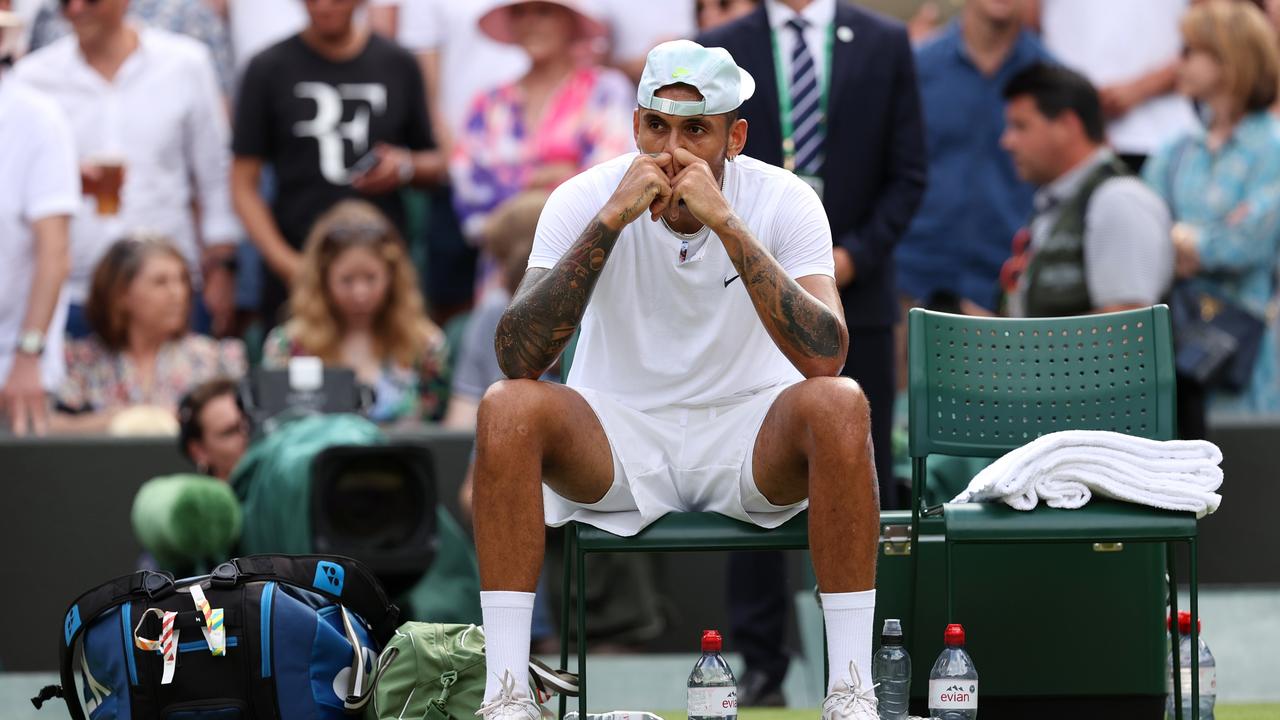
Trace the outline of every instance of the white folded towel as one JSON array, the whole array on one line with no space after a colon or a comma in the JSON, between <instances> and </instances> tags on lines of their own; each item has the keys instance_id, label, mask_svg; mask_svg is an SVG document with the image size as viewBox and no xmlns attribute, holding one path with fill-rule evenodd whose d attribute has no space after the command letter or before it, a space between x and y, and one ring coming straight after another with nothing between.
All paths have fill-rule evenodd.
<instances>
[{"instance_id":1,"label":"white folded towel","mask_svg":"<svg viewBox=\"0 0 1280 720\"><path fill-rule=\"evenodd\" d=\"M1108 431L1070 430L1047 434L1005 455L977 474L965 490L951 502L1003 501L1018 510L1032 510L1042 499L1049 507L1075 509L1084 506L1095 495L1171 510L1195 512L1199 518L1217 510L1222 497L1216 492L1222 484L1221 451L1215 444L1201 440L1156 441Z\"/></svg>"}]
</instances>

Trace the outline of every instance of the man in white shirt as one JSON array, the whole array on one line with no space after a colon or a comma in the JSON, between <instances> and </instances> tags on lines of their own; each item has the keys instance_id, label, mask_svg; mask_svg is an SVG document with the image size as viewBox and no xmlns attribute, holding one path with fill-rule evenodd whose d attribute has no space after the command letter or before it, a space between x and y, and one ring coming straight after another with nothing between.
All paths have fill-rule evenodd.
<instances>
[{"instance_id":1,"label":"man in white shirt","mask_svg":"<svg viewBox=\"0 0 1280 720\"><path fill-rule=\"evenodd\" d=\"M1178 56L1183 44L1178 25L1190 2L1186 0L1031 0L1032 22L1040 27L1044 44L1055 60L1084 74L1098 89L1108 122L1108 142L1136 173L1147 156L1168 142L1196 127L1196 118L1190 101L1174 92Z\"/></svg>"},{"instance_id":2,"label":"man in white shirt","mask_svg":"<svg viewBox=\"0 0 1280 720\"><path fill-rule=\"evenodd\" d=\"M870 669L878 511L867 402L856 382L839 376L849 339L835 282L830 228L819 197L796 175L741 155L748 129L736 111L754 90L754 81L725 50L683 41L661 44L649 54L637 95L635 134L641 154L626 155L581 173L553 192L541 216L527 274L496 331L495 348L506 380L489 389L479 409L474 499L488 665L484 719L537 720L538 708L526 694L530 617L544 549L544 527L579 520L620 535L631 535L670 511L716 512L764 527L777 527L809 506L811 549L822 594L832 673L823 718L876 719ZM581 334L566 387L536 381L580 326Z\"/></svg>"},{"instance_id":3,"label":"man in white shirt","mask_svg":"<svg viewBox=\"0 0 1280 720\"><path fill-rule=\"evenodd\" d=\"M75 335L86 329L78 321L93 268L112 243L134 230L157 233L169 238L184 256L198 288L203 277L203 301L215 327L229 322L233 307L232 261L240 232L229 197L229 124L208 50L197 41L160 30L133 26L125 20L129 0L68 0L61 8L76 32L24 58L15 68L15 78L47 94L58 103L71 124L86 192L90 192L101 171L100 159L107 155L123 161L124 177L117 214L104 214L91 197L85 196L71 224L72 263L68 287L73 308L67 330Z\"/></svg>"},{"instance_id":4,"label":"man in white shirt","mask_svg":"<svg viewBox=\"0 0 1280 720\"><path fill-rule=\"evenodd\" d=\"M63 377L62 331L67 305L61 292L68 268L68 221L79 205L80 190L71 132L55 103L13 82L7 70L0 66L0 139L0 188L0 302L0 412L5 428L17 435L45 433L48 423L46 394L57 389ZM5 34L19 30L0 23L0 45L4 44ZM0 16L10 10L10 0L0 0Z\"/></svg>"}]
</instances>

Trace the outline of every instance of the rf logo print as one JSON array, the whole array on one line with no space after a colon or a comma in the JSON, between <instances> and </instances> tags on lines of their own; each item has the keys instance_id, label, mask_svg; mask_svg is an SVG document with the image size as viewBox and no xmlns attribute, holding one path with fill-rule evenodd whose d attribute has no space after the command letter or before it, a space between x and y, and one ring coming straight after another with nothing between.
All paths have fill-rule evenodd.
<instances>
[{"instance_id":1,"label":"rf logo print","mask_svg":"<svg viewBox=\"0 0 1280 720\"><path fill-rule=\"evenodd\" d=\"M348 185L353 178L345 160L345 143L350 142L357 158L369 151L369 131L371 118L385 114L387 105L387 91L385 85L378 83L364 83L342 84L335 86L320 82L300 82L295 87L295 96L315 102L316 114L312 120L296 122L293 131L296 137L314 137L318 143L320 171L326 180L334 185ZM351 119L343 121L348 103L356 105Z\"/></svg>"}]
</instances>

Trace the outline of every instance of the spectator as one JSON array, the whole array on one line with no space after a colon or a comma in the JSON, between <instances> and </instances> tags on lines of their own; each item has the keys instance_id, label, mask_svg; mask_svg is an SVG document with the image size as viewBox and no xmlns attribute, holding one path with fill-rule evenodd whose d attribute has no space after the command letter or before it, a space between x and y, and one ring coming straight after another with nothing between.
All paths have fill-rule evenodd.
<instances>
[{"instance_id":1,"label":"spectator","mask_svg":"<svg viewBox=\"0 0 1280 720\"><path fill-rule=\"evenodd\" d=\"M503 271L503 284L485 295L471 315L453 374L453 381L448 410L444 423L446 427L474 430L480 401L489 386L505 377L498 363L494 348L494 339L498 324L525 272L538 219L548 195L545 191L527 191L508 200L492 213L484 234L486 245L495 262Z\"/></svg>"},{"instance_id":2,"label":"spectator","mask_svg":"<svg viewBox=\"0 0 1280 720\"><path fill-rule=\"evenodd\" d=\"M58 394L59 411L53 428L63 432L97 432L107 429L116 415L133 406L155 406L174 418L179 398L193 386L215 377L242 377L246 368L244 349L240 340L217 340L188 332L192 294L187 267L181 254L164 238L138 235L112 244L94 271L86 312L94 336L69 343L67 354L67 378Z\"/></svg>"},{"instance_id":3,"label":"spectator","mask_svg":"<svg viewBox=\"0 0 1280 720\"><path fill-rule=\"evenodd\" d=\"M424 77L433 130L440 146L447 154L463 128L470 101L480 92L517 79L528 69L528 58L518 47L494 41L479 30L478 20L498 0L473 0L469 2L450 0L414 0L395 7L382 7L382 13L394 8L399 42L416 54ZM455 213L452 188L445 185L430 191L426 235L426 264L419 269L429 293L429 306L435 317L444 318L470 308L475 301L477 249L466 242Z\"/></svg>"},{"instance_id":4,"label":"spectator","mask_svg":"<svg viewBox=\"0 0 1280 720\"><path fill-rule=\"evenodd\" d=\"M231 210L228 193L227 119L208 51L197 41L158 29L137 26L125 19L129 0L69 0L61 8L76 32L27 56L16 66L15 77L55 98L72 124L85 194L98 196L96 210L93 202L83 202L71 226L72 267L67 289L71 306L66 327L73 338L88 335L83 307L94 268L115 239L136 232L154 233L169 238L184 257L193 280L202 290L202 302L197 304L196 329L227 328L234 313L231 265L240 229Z\"/></svg>"},{"instance_id":5,"label":"spectator","mask_svg":"<svg viewBox=\"0 0 1280 720\"><path fill-rule=\"evenodd\" d=\"M1246 3L1209 2L1193 7L1181 21L1182 38L1186 49L1178 70L1179 91L1201 104L1208 119L1207 128L1179 138L1152 157L1143 173L1146 180L1168 203L1176 223L1172 234L1177 277L1207 286L1262 318L1274 296L1280 237L1280 122L1267 111L1276 102L1280 71L1276 36L1262 12ZM1280 358L1267 349L1276 347L1274 324L1265 335L1248 387L1239 394L1216 390L1210 400L1214 410L1233 413L1280 413ZM1203 430L1203 413L1180 407L1180 424ZM1194 399L1199 388L1180 381L1179 400Z\"/></svg>"},{"instance_id":6,"label":"spectator","mask_svg":"<svg viewBox=\"0 0 1280 720\"><path fill-rule=\"evenodd\" d=\"M438 419L444 410L446 349L443 332L426 317L415 273L402 238L391 223L369 202L349 200L340 202L320 217L307 241L299 277L290 299L291 321L271 331L265 340L263 363L270 367L284 367L292 356L318 356L327 363L353 369L359 382L375 390L375 403L369 412L370 419L381 423Z\"/></svg>"},{"instance_id":7,"label":"spectator","mask_svg":"<svg viewBox=\"0 0 1280 720\"><path fill-rule=\"evenodd\" d=\"M0 284L5 298L0 304L0 418L15 435L42 434L48 429L47 393L58 389L64 374L62 339L67 304L60 290L69 270L69 218L79 206L80 189L71 131L59 108L53 102L13 82L6 66L0 63L0 139L0 198ZM20 24L4 22L11 7L11 0L0 0L0 49L20 34Z\"/></svg>"},{"instance_id":8,"label":"spectator","mask_svg":"<svg viewBox=\"0 0 1280 720\"><path fill-rule=\"evenodd\" d=\"M1018 275L1016 285L1011 285L1010 315L1023 317L1049 317L1124 310L1156 304L1165 295L1173 278L1173 253L1167 237L1171 223L1164 203L1105 146L1105 125L1099 94L1085 77L1064 67L1037 64L1016 75L1005 88L1008 124L1002 140L1021 176L1038 187L1027 249L1011 261L1009 276Z\"/></svg>"},{"instance_id":9,"label":"spectator","mask_svg":"<svg viewBox=\"0 0 1280 720\"><path fill-rule=\"evenodd\" d=\"M798 173L822 197L834 240L835 275L848 325L850 349L842 374L857 380L869 402L880 505L886 509L899 507L899 488L892 471L891 436L896 385L893 327L899 314L893 258L894 247L909 225L925 187L926 159L914 60L905 27L856 6L834 0L766 0L758 10L699 37L700 45L725 47L755 79L757 91L739 110L749 125L745 154ZM729 564L730 615L734 642L743 651L747 666L738 687L742 706L778 704L788 662L782 647L787 603L784 559L780 553L734 553Z\"/></svg>"},{"instance_id":10,"label":"spectator","mask_svg":"<svg viewBox=\"0 0 1280 720\"><path fill-rule=\"evenodd\" d=\"M1136 173L1148 155L1170 140L1193 129L1196 123L1191 103L1173 93L1180 42L1177 23L1188 5L1188 0L1128 0L1119 3L1108 0L1030 0L1032 21L1038 26L1047 49L1058 61L1084 74L1099 90L1103 111L1108 120L1107 133L1112 147Z\"/></svg>"},{"instance_id":11,"label":"spectator","mask_svg":"<svg viewBox=\"0 0 1280 720\"><path fill-rule=\"evenodd\" d=\"M530 68L519 80L502 85L474 98L463 135L456 138L450 162L456 208L466 237L477 243L488 214L502 202L527 189L550 190L582 170L633 149L632 118L635 105L633 85L617 70L578 64L573 50L577 43L604 35L606 28L600 21L585 13L579 0L532 1L515 0L499 5L480 18L479 27L492 39L521 47L530 60ZM501 283L501 273L491 258L482 252L478 295Z\"/></svg>"},{"instance_id":12,"label":"spectator","mask_svg":"<svg viewBox=\"0 0 1280 720\"><path fill-rule=\"evenodd\" d=\"M230 97L234 81L234 65L231 44L227 28L222 19L204 0L128 0L129 16L146 25L193 38L206 46L213 60L220 88L224 97ZM31 33L31 50L36 50L72 33L72 26L57 10L59 4L65 7L71 3L66 0L43 3L34 20Z\"/></svg>"},{"instance_id":13,"label":"spectator","mask_svg":"<svg viewBox=\"0 0 1280 720\"><path fill-rule=\"evenodd\" d=\"M753 11L760 4L760 0L697 0L696 7L698 31L704 32L728 23Z\"/></svg>"},{"instance_id":14,"label":"spectator","mask_svg":"<svg viewBox=\"0 0 1280 720\"><path fill-rule=\"evenodd\" d=\"M178 410L180 451L195 464L199 472L227 481L236 465L247 449L249 438L248 422L237 402L239 383L229 378L216 378L196 386L180 400Z\"/></svg>"},{"instance_id":15,"label":"spectator","mask_svg":"<svg viewBox=\"0 0 1280 720\"><path fill-rule=\"evenodd\" d=\"M421 76L414 58L392 42L375 35L354 18L363 0L315 0L306 3L309 24L303 31L280 42L255 57L245 72L236 105L232 190L237 212L271 272L264 280L262 308L264 318L273 322L302 263L300 249L318 215L342 199L366 196L403 231L406 219L399 189L409 184L430 184L442 179L447 168L443 156L434 149ZM275 202L269 207L259 192L263 164L273 165L277 183Z\"/></svg>"},{"instance_id":16,"label":"spectator","mask_svg":"<svg viewBox=\"0 0 1280 720\"><path fill-rule=\"evenodd\" d=\"M999 294L999 271L1008 254L1009 242L1031 213L1033 188L1019 178L1008 155L1000 149L1000 138L1005 129L1002 91L1012 77L1031 65L1048 59L1047 52L1033 34L1021 27L1020 3L1001 0L967 0L960 17L918 49L916 54L929 160L929 184L919 210L896 250L898 287L905 307L923 304L940 291L958 296L967 311L974 314L994 312ZM905 358L905 341L900 348Z\"/></svg>"}]
</instances>

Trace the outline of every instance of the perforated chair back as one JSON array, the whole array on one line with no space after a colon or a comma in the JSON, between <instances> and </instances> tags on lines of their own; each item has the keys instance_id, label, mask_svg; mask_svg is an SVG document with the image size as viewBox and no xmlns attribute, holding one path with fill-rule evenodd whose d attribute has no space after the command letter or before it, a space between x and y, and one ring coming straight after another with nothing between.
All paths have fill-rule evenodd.
<instances>
[{"instance_id":1,"label":"perforated chair back","mask_svg":"<svg viewBox=\"0 0 1280 720\"><path fill-rule=\"evenodd\" d=\"M909 455L916 460L932 454L997 457L1046 433L1071 429L1108 430L1162 441L1175 438L1174 371L1169 309L1164 304L1138 310L1076 317L1024 319L970 317L912 309L909 315Z\"/></svg>"}]
</instances>

